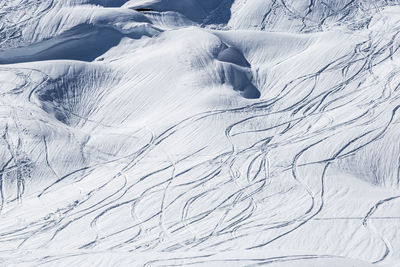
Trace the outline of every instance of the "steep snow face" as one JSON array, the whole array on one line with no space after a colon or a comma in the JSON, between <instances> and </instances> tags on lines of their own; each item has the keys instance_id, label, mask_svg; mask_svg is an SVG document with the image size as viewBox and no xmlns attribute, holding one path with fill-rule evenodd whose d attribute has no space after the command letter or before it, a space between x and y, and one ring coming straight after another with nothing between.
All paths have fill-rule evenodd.
<instances>
[{"instance_id":1,"label":"steep snow face","mask_svg":"<svg viewBox=\"0 0 400 267\"><path fill-rule=\"evenodd\" d=\"M400 54L400 1L343 0L76 0L11 0L0 2L0 235L0 262L7 266L67 265L126 266L210 266L254 265L291 266L400 266Z\"/></svg>"},{"instance_id":2,"label":"steep snow face","mask_svg":"<svg viewBox=\"0 0 400 267\"><path fill-rule=\"evenodd\" d=\"M171 11L178 12L193 20L203 24L213 25L217 24L221 27L227 26L233 29L259 29L271 31L280 31L303 32L318 31L340 25L355 29L368 27L370 20L376 13L377 9L388 6L394 6L400 3L398 0L390 0L392 1L380 0L375 1L367 0L326 0L322 1L314 0L255 0L251 1L247 0L189 0L185 1L175 0L163 1L165 0L146 0L138 1L132 0L125 3L125 7L142 8L146 8L158 11Z\"/></svg>"}]
</instances>

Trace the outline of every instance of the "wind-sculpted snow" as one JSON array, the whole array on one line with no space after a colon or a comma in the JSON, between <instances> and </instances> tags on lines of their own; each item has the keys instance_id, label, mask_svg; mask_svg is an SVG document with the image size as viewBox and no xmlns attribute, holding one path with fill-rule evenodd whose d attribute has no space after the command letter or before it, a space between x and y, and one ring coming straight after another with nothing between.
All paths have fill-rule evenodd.
<instances>
[{"instance_id":1,"label":"wind-sculpted snow","mask_svg":"<svg viewBox=\"0 0 400 267\"><path fill-rule=\"evenodd\" d=\"M400 260L400 2L356 0L341 1L227 0L212 1L136 0L125 1L95 0L41 1L13 0L0 2L0 263L5 266L244 266L399 266Z\"/></svg>"}]
</instances>

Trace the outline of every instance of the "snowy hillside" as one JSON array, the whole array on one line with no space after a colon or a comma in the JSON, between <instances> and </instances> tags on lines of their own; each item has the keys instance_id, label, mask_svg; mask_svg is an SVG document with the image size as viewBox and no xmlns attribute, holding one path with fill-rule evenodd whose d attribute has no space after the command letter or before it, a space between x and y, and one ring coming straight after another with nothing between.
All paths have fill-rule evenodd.
<instances>
[{"instance_id":1,"label":"snowy hillside","mask_svg":"<svg viewBox=\"0 0 400 267\"><path fill-rule=\"evenodd\" d=\"M5 0L0 5L0 266L332 266L400 266L400 0Z\"/></svg>"}]
</instances>

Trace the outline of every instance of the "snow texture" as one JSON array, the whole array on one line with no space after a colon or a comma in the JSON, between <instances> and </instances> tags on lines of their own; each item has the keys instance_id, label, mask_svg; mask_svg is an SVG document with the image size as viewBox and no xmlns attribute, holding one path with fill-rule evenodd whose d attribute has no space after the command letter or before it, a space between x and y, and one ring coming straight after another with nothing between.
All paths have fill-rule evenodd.
<instances>
[{"instance_id":1,"label":"snow texture","mask_svg":"<svg viewBox=\"0 0 400 267\"><path fill-rule=\"evenodd\" d=\"M381 266L400 267L400 0L5 0L0 5L0 266L291 266Z\"/></svg>"}]
</instances>

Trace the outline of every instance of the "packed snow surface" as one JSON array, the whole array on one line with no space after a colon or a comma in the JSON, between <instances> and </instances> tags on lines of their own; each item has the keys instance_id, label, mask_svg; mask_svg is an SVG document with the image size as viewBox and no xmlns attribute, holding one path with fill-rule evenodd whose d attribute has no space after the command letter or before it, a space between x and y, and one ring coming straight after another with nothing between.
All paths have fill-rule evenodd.
<instances>
[{"instance_id":1,"label":"packed snow surface","mask_svg":"<svg viewBox=\"0 0 400 267\"><path fill-rule=\"evenodd\" d=\"M283 266L400 266L400 0L3 0L0 6L0 266Z\"/></svg>"}]
</instances>

